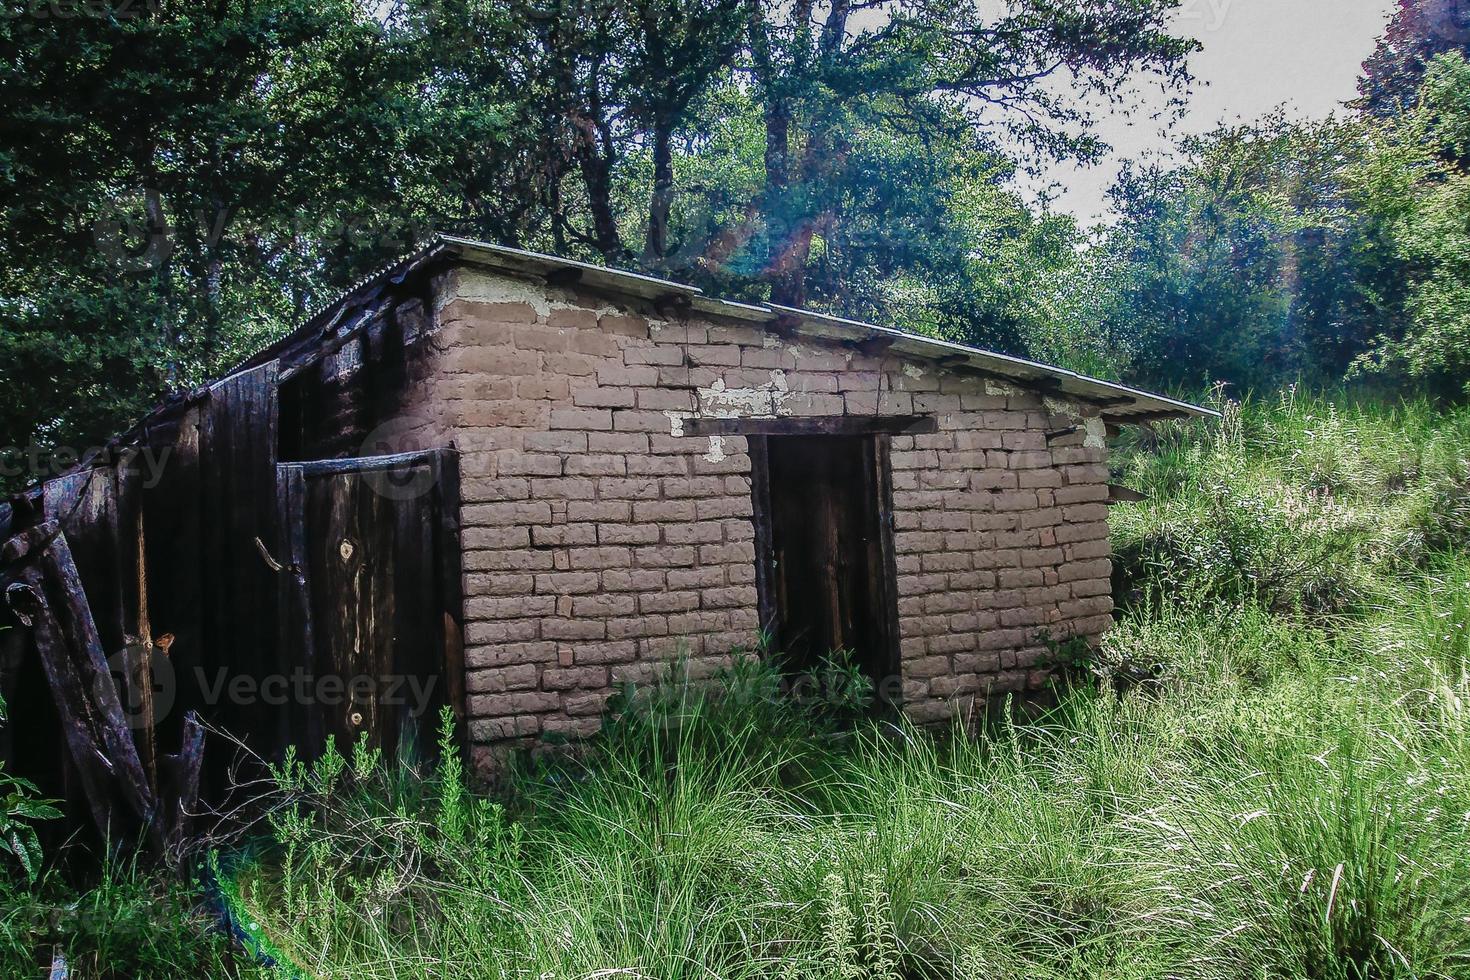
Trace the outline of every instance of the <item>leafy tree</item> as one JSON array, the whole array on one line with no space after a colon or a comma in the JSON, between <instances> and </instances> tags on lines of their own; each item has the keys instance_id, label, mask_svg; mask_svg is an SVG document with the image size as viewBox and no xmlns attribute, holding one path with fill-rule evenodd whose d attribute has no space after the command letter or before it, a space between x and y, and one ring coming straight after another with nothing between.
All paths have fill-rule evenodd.
<instances>
[{"instance_id":1,"label":"leafy tree","mask_svg":"<svg viewBox=\"0 0 1470 980\"><path fill-rule=\"evenodd\" d=\"M1412 109L1429 63L1439 54L1454 51L1470 55L1470 6L1459 0L1400 0L1373 54L1365 62L1359 84L1359 107L1380 118L1396 118Z\"/></svg>"},{"instance_id":2,"label":"leafy tree","mask_svg":"<svg viewBox=\"0 0 1470 980\"><path fill-rule=\"evenodd\" d=\"M1126 166L1112 192L1119 220L1085 251L1054 301L1060 315L1032 345L1062 357L1079 357L1120 370L1146 384L1196 386L1224 380L1243 388L1272 386L1286 380L1336 381L1403 308L1400 262L1386 222L1367 218L1365 166L1373 126L1351 119L1302 124L1277 113L1255 124L1225 128L1184 142L1184 163L1173 167Z\"/></svg>"},{"instance_id":3,"label":"leafy tree","mask_svg":"<svg viewBox=\"0 0 1470 980\"><path fill-rule=\"evenodd\" d=\"M775 7L748 0L748 74L761 109L764 133L763 184L746 226L729 236L759 257L773 301L802 306L810 293L822 296L821 284L811 282L814 242L833 238L836 227L847 219L841 178L856 136L875 121L921 139L957 139L956 124L962 121L992 149L1004 145L1057 156L1094 157L1102 148L1090 130L1089 97L1116 101L1138 71L1157 73L1167 86L1182 87L1187 80L1183 63L1196 44L1167 34L1166 21L1175 0L1100 0L1083 4L1036 0L1008 0L1004 3L838 2L819 9L809 1Z\"/></svg>"},{"instance_id":4,"label":"leafy tree","mask_svg":"<svg viewBox=\"0 0 1470 980\"><path fill-rule=\"evenodd\" d=\"M1436 57L1427 68L1419 103L1399 125L1382 133L1363 172L1365 213L1387 230L1400 261L1407 294L1405 319L1385 324L1372 349L1359 358L1357 367L1365 372L1404 377L1449 392L1470 393L1470 231L1470 172L1459 161L1470 159L1470 64L1457 52Z\"/></svg>"},{"instance_id":5,"label":"leafy tree","mask_svg":"<svg viewBox=\"0 0 1470 980\"><path fill-rule=\"evenodd\" d=\"M363 215L378 195L378 164L396 152L397 131L389 113L364 113L364 105L390 102L382 26L349 0L276 0L264 3L228 1L209 5L162 2L104 16L93 5L77 5L68 18L37 15L52 8L13 3L0 25L0 77L9 96L0 112L0 176L8 232L0 242L0 437L9 446L37 441L78 446L101 439L165 388L189 382L218 369L295 319L352 269L347 262L322 270L333 236L322 231L336 213Z\"/></svg>"}]
</instances>

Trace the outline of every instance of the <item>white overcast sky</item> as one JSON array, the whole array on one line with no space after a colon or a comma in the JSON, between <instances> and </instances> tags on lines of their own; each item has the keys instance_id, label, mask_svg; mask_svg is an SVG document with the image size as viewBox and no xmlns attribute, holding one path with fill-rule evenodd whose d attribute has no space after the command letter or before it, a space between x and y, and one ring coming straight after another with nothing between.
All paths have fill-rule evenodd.
<instances>
[{"instance_id":1,"label":"white overcast sky","mask_svg":"<svg viewBox=\"0 0 1470 980\"><path fill-rule=\"evenodd\" d=\"M1174 32L1199 39L1204 49L1191 58L1190 67L1197 80L1189 99L1186 116L1167 133L1160 133L1160 123L1147 118L1164 100L1145 94L1132 119L1104 117L1097 132L1116 149L1105 162L1089 169L1066 164L1051 168L1040 182L1023 181L1032 188L1054 182L1060 187L1052 209L1076 214L1083 227L1108 217L1106 192L1122 160L1168 152L1180 133L1208 131L1221 122L1252 121L1284 103L1296 116L1323 117L1354 96L1361 63L1372 51L1396 0L1184 0Z\"/></svg>"}]
</instances>

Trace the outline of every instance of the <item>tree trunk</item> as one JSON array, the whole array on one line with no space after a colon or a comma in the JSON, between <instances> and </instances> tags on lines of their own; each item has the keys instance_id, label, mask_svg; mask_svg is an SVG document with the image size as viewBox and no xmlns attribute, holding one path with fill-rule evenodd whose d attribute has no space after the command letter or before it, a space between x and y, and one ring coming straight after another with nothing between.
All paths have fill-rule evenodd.
<instances>
[{"instance_id":1,"label":"tree trunk","mask_svg":"<svg viewBox=\"0 0 1470 980\"><path fill-rule=\"evenodd\" d=\"M644 265L651 269L664 269L668 252L668 225L674 193L673 153L672 146L673 138L672 127L668 120L660 119L655 122L653 134L653 161L654 173L644 254Z\"/></svg>"},{"instance_id":2,"label":"tree trunk","mask_svg":"<svg viewBox=\"0 0 1470 980\"><path fill-rule=\"evenodd\" d=\"M579 155L579 164L588 195L588 201L593 223L593 243L606 261L615 264L623 259L624 251L618 230L612 202L612 165L610 160L598 152L595 144L589 139L583 146Z\"/></svg>"},{"instance_id":3,"label":"tree trunk","mask_svg":"<svg viewBox=\"0 0 1470 980\"><path fill-rule=\"evenodd\" d=\"M767 268L767 278L771 285L770 303L799 308L806 304L806 269L814 228L813 222L808 219L802 219L786 229L786 233L779 239L781 247Z\"/></svg>"},{"instance_id":4,"label":"tree trunk","mask_svg":"<svg viewBox=\"0 0 1470 980\"><path fill-rule=\"evenodd\" d=\"M804 268L810 240L809 234L802 235L800 216L794 214L790 194L790 107L783 100L773 99L765 111L766 141L764 159L766 176L764 213L769 256L764 275L770 286L770 302L799 307L805 300ZM805 248L798 244L804 240Z\"/></svg>"},{"instance_id":5,"label":"tree trunk","mask_svg":"<svg viewBox=\"0 0 1470 980\"><path fill-rule=\"evenodd\" d=\"M766 109L764 116L766 133L764 158L767 194L784 192L789 184L789 150L790 108L783 101L773 101Z\"/></svg>"}]
</instances>

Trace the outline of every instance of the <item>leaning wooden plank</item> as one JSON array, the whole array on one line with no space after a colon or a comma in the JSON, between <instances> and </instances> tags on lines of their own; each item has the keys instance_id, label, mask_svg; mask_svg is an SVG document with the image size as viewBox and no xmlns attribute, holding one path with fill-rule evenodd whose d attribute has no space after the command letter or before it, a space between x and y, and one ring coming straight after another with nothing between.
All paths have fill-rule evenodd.
<instances>
[{"instance_id":1,"label":"leaning wooden plank","mask_svg":"<svg viewBox=\"0 0 1470 980\"><path fill-rule=\"evenodd\" d=\"M56 536L39 558L38 566L51 582L50 599L57 611L58 619L69 639L74 669L91 694L98 718L101 747L118 772L124 796L142 818L149 818L154 802L118 695L66 537L64 533Z\"/></svg>"},{"instance_id":2,"label":"leaning wooden plank","mask_svg":"<svg viewBox=\"0 0 1470 980\"><path fill-rule=\"evenodd\" d=\"M16 562L30 555L33 551L42 550L59 532L59 525L54 521L48 521L28 528L13 536L0 546L0 558L7 562Z\"/></svg>"},{"instance_id":3,"label":"leaning wooden plank","mask_svg":"<svg viewBox=\"0 0 1470 980\"><path fill-rule=\"evenodd\" d=\"M44 549L33 547L16 581L25 588L8 596L19 615L30 620L74 763L80 771L94 819L105 818L100 828L106 833L112 817L110 792L114 791L132 812L135 825L151 829L156 799L146 779L65 535L58 531L47 540ZM3 550L14 553L21 547L14 539ZM161 837L153 836L152 844L161 845Z\"/></svg>"},{"instance_id":4,"label":"leaning wooden plank","mask_svg":"<svg viewBox=\"0 0 1470 980\"><path fill-rule=\"evenodd\" d=\"M111 787L113 772L99 752L90 723L90 713L80 681L71 668L62 631L45 600L41 573L33 566L22 570L6 591L6 601L21 623L29 628L62 720L62 734L77 772L92 819L104 839L115 839L118 830L113 826L114 796Z\"/></svg>"},{"instance_id":5,"label":"leaning wooden plank","mask_svg":"<svg viewBox=\"0 0 1470 980\"><path fill-rule=\"evenodd\" d=\"M47 482L42 490L45 519L58 522L72 555L103 650L110 656L123 650L126 640L123 621L122 564L119 554L119 519L114 467L104 466L79 471Z\"/></svg>"}]
</instances>

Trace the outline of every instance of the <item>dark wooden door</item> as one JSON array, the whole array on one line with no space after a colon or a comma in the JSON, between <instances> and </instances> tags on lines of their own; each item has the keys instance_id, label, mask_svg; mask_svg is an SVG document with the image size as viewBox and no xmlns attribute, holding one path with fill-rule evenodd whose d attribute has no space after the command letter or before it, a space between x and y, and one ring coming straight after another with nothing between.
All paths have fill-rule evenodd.
<instances>
[{"instance_id":1,"label":"dark wooden door","mask_svg":"<svg viewBox=\"0 0 1470 980\"><path fill-rule=\"evenodd\" d=\"M887 435L786 435L765 437L755 451L757 475L758 508L765 512L758 521L758 561L769 563L760 578L773 639L792 671L804 672L832 651L851 651L857 664L876 682L892 675L896 665L895 603L887 483Z\"/></svg>"},{"instance_id":2,"label":"dark wooden door","mask_svg":"<svg viewBox=\"0 0 1470 980\"><path fill-rule=\"evenodd\" d=\"M290 727L299 751L309 759L331 735L343 751L363 734L388 757L421 758L432 754L439 708L448 703L461 713L463 702L456 489L452 453L434 452L391 457L282 464L282 497L292 557L282 615L309 697L293 700Z\"/></svg>"}]
</instances>

